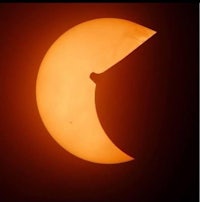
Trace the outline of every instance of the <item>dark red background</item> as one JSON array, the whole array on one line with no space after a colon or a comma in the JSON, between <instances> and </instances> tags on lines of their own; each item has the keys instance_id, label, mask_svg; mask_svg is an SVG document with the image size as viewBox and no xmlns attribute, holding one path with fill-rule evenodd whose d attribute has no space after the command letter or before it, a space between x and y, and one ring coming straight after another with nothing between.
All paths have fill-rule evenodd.
<instances>
[{"instance_id":1,"label":"dark red background","mask_svg":"<svg viewBox=\"0 0 200 202\"><path fill-rule=\"evenodd\" d=\"M0 172L1 181L0 201L43 201L47 202L74 201L114 201L149 202L164 201L168 202L193 201L198 195L198 62L198 4L149 4L145 3L95 4L71 4L67 3L63 4L22 4L0 4L0 43L1 47L0 58L1 105L0 152L1 161ZM41 121L36 105L35 88L37 73L41 62L50 45L64 32L75 25L85 21L101 17L112 17L121 18L133 21L157 31L156 34L126 58L104 73L96 76L96 99L97 111L101 123L107 134L116 145L127 153L135 157L134 161L122 164L112 165L103 165L87 162L73 156L60 147L50 136Z\"/></svg>"}]
</instances>

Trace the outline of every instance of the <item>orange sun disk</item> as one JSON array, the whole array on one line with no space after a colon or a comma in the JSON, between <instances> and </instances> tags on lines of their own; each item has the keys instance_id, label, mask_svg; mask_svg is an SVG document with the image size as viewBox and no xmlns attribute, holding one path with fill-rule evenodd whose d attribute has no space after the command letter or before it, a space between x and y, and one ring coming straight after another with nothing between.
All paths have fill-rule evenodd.
<instances>
[{"instance_id":1,"label":"orange sun disk","mask_svg":"<svg viewBox=\"0 0 200 202\"><path fill-rule=\"evenodd\" d=\"M69 152L78 157L85 160L97 163L110 164L126 162L135 159L122 151L115 145L112 142L105 133L99 122L95 105L95 84L90 77L91 72L102 73L117 63L124 58L148 39L155 34L155 31L127 20L111 18L101 18L82 23L70 29L55 41L46 54L41 64L37 78L36 89L36 96L38 108L43 122L52 137L65 149Z\"/></svg>"}]
</instances>

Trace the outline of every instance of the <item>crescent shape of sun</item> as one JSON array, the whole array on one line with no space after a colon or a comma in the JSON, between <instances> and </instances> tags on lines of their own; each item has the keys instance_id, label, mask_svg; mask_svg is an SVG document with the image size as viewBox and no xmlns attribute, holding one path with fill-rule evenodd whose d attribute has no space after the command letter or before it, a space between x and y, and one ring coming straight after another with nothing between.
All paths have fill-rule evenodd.
<instances>
[{"instance_id":1,"label":"crescent shape of sun","mask_svg":"<svg viewBox=\"0 0 200 202\"><path fill-rule=\"evenodd\" d=\"M90 73L102 73L117 63L124 58L157 32L128 20L113 18L100 18L81 23L67 31L56 40L47 52L41 64L38 74L36 84L36 97L39 113L46 128L53 138L66 150L72 154L80 158L94 163L109 164L122 163L135 159L118 148L107 136L100 123L96 112L95 99L95 84L90 78Z\"/></svg>"}]
</instances>

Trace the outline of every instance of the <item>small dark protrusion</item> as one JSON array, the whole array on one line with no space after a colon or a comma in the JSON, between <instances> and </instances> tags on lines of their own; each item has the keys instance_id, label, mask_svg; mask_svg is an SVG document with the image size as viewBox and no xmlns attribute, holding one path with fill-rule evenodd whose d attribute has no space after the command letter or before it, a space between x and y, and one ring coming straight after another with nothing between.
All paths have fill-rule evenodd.
<instances>
[{"instance_id":1,"label":"small dark protrusion","mask_svg":"<svg viewBox=\"0 0 200 202\"><path fill-rule=\"evenodd\" d=\"M92 73L90 74L90 78L94 83L98 83L100 80L100 74Z\"/></svg>"}]
</instances>

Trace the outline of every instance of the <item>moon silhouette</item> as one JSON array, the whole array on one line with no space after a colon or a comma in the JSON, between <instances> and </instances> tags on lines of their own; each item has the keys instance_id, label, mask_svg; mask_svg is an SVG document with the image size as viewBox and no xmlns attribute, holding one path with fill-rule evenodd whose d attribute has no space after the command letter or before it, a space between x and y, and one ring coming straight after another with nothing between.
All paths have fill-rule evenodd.
<instances>
[{"instance_id":1,"label":"moon silhouette","mask_svg":"<svg viewBox=\"0 0 200 202\"><path fill-rule=\"evenodd\" d=\"M96 163L109 164L122 163L135 159L118 148L107 136L100 123L96 112L95 101L95 89L96 85L90 78L91 73L102 73L117 63L124 58L157 32L128 20L113 18L100 18L81 23L67 31L56 40L47 52L41 64L38 74L36 84L36 97L38 109L43 122L48 131L55 140L66 150L72 154L82 159Z\"/></svg>"}]
</instances>

